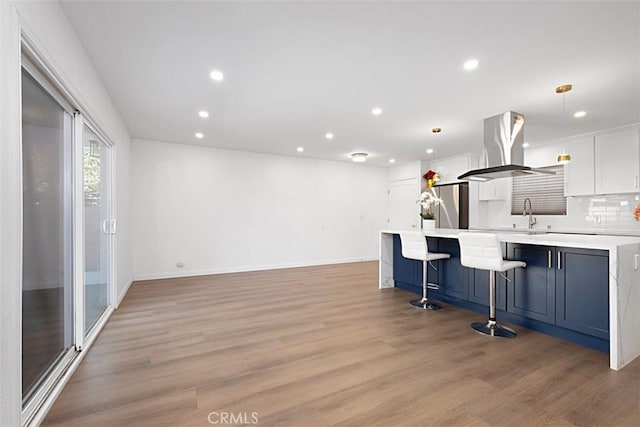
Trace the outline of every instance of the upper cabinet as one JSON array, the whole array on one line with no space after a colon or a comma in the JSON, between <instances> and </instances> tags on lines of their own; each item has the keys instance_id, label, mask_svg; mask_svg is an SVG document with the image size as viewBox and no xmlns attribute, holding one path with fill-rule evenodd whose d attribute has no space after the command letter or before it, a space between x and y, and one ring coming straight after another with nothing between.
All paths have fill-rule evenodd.
<instances>
[{"instance_id":1,"label":"upper cabinet","mask_svg":"<svg viewBox=\"0 0 640 427\"><path fill-rule=\"evenodd\" d=\"M640 191L640 139L638 127L609 134L595 136L595 194L607 194L630 193ZM570 152L572 156L573 161L573 152Z\"/></svg>"},{"instance_id":2,"label":"upper cabinet","mask_svg":"<svg viewBox=\"0 0 640 427\"><path fill-rule=\"evenodd\" d=\"M457 177L473 169L477 168L477 157L468 153L467 155L456 156L432 161L429 164L429 168L437 172L440 176L440 180L438 181L438 185L461 182Z\"/></svg>"},{"instance_id":3,"label":"upper cabinet","mask_svg":"<svg viewBox=\"0 0 640 427\"><path fill-rule=\"evenodd\" d=\"M594 145L594 136L589 136L574 140L568 143L568 152L571 156L571 161L564 166L565 192L565 196L578 196L593 195L595 190L595 179L594 172L595 168Z\"/></svg>"}]
</instances>

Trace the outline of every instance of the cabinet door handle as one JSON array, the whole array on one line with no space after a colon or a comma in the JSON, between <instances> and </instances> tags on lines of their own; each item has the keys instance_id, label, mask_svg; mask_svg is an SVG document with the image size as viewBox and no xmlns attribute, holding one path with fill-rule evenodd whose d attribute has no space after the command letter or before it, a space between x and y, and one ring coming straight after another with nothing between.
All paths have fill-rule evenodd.
<instances>
[{"instance_id":1,"label":"cabinet door handle","mask_svg":"<svg viewBox=\"0 0 640 427\"><path fill-rule=\"evenodd\" d=\"M639 178L636 174L636 176L634 176L634 188L637 189L638 189L638 184Z\"/></svg>"},{"instance_id":2,"label":"cabinet door handle","mask_svg":"<svg viewBox=\"0 0 640 427\"><path fill-rule=\"evenodd\" d=\"M550 250L548 250L548 269L552 269L552 251Z\"/></svg>"},{"instance_id":3,"label":"cabinet door handle","mask_svg":"<svg viewBox=\"0 0 640 427\"><path fill-rule=\"evenodd\" d=\"M562 262L562 256L560 251L558 251L557 256L557 269L560 270L561 270L562 266L561 264Z\"/></svg>"}]
</instances>

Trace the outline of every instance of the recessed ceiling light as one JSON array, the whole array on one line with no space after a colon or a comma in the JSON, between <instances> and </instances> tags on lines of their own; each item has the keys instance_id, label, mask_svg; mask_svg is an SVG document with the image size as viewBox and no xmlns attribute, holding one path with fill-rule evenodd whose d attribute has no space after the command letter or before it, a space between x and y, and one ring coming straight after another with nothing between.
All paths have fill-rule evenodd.
<instances>
[{"instance_id":1,"label":"recessed ceiling light","mask_svg":"<svg viewBox=\"0 0 640 427\"><path fill-rule=\"evenodd\" d=\"M431 148L430 148L426 150L427 155L428 154L431 154L435 151Z\"/></svg>"},{"instance_id":2,"label":"recessed ceiling light","mask_svg":"<svg viewBox=\"0 0 640 427\"><path fill-rule=\"evenodd\" d=\"M470 59L466 61L463 66L465 70L473 70L477 68L479 64L478 60L474 59Z\"/></svg>"},{"instance_id":3,"label":"recessed ceiling light","mask_svg":"<svg viewBox=\"0 0 640 427\"><path fill-rule=\"evenodd\" d=\"M207 118L209 117L209 113L208 112L203 110L204 111L199 111L198 116L199 114L199 117L203 118Z\"/></svg>"},{"instance_id":4,"label":"recessed ceiling light","mask_svg":"<svg viewBox=\"0 0 640 427\"><path fill-rule=\"evenodd\" d=\"M210 74L211 79L212 79L217 82L219 82L223 80L224 79L224 75L221 71L217 70L213 70Z\"/></svg>"},{"instance_id":5,"label":"recessed ceiling light","mask_svg":"<svg viewBox=\"0 0 640 427\"><path fill-rule=\"evenodd\" d=\"M378 116L376 115L380 115L382 113L382 109L378 107L374 108L371 111L372 114Z\"/></svg>"},{"instance_id":6,"label":"recessed ceiling light","mask_svg":"<svg viewBox=\"0 0 640 427\"><path fill-rule=\"evenodd\" d=\"M334 134L329 132L330 133L326 133L325 136L326 139L330 140L334 138Z\"/></svg>"},{"instance_id":7,"label":"recessed ceiling light","mask_svg":"<svg viewBox=\"0 0 640 427\"><path fill-rule=\"evenodd\" d=\"M395 159L391 158L390 160L389 158L389 163L395 163Z\"/></svg>"},{"instance_id":8,"label":"recessed ceiling light","mask_svg":"<svg viewBox=\"0 0 640 427\"><path fill-rule=\"evenodd\" d=\"M529 147L531 145L527 142L526 142L522 144L522 147L525 148Z\"/></svg>"},{"instance_id":9,"label":"recessed ceiling light","mask_svg":"<svg viewBox=\"0 0 640 427\"><path fill-rule=\"evenodd\" d=\"M359 152L357 153L355 153L351 154L351 157L354 162L366 162L366 161L368 154L369 153Z\"/></svg>"},{"instance_id":10,"label":"recessed ceiling light","mask_svg":"<svg viewBox=\"0 0 640 427\"><path fill-rule=\"evenodd\" d=\"M303 152L304 150L304 148L302 147L297 147L297 152Z\"/></svg>"},{"instance_id":11,"label":"recessed ceiling light","mask_svg":"<svg viewBox=\"0 0 640 427\"><path fill-rule=\"evenodd\" d=\"M201 139L205 136L202 134L204 133L199 132L195 133L195 137L199 139Z\"/></svg>"},{"instance_id":12,"label":"recessed ceiling light","mask_svg":"<svg viewBox=\"0 0 640 427\"><path fill-rule=\"evenodd\" d=\"M576 118L581 118L586 116L586 112L584 111L579 111L573 114L575 115L572 115Z\"/></svg>"}]
</instances>

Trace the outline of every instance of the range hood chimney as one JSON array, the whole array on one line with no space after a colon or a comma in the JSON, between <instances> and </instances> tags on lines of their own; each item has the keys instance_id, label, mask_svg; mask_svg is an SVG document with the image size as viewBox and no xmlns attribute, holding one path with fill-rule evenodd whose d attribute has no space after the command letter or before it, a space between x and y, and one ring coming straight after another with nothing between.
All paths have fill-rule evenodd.
<instances>
[{"instance_id":1,"label":"range hood chimney","mask_svg":"<svg viewBox=\"0 0 640 427\"><path fill-rule=\"evenodd\" d=\"M484 147L483 151L486 164L485 168L472 170L458 177L459 180L478 181L486 181L494 179L536 174L554 174L547 171L524 166L524 153L522 145L524 138L524 115L510 111L484 120Z\"/></svg>"}]
</instances>

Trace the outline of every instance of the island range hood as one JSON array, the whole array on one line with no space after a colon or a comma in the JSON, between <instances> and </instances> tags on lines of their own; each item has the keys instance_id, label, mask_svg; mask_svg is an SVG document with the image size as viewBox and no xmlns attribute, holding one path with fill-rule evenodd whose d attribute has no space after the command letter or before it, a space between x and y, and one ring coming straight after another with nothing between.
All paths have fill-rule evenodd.
<instances>
[{"instance_id":1,"label":"island range hood","mask_svg":"<svg viewBox=\"0 0 640 427\"><path fill-rule=\"evenodd\" d=\"M510 111L484 120L484 156L486 164L485 168L472 170L458 177L459 180L474 181L485 181L502 178L536 174L553 174L553 172L532 168L524 165L524 151L522 146L524 138L524 115Z\"/></svg>"}]
</instances>

